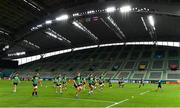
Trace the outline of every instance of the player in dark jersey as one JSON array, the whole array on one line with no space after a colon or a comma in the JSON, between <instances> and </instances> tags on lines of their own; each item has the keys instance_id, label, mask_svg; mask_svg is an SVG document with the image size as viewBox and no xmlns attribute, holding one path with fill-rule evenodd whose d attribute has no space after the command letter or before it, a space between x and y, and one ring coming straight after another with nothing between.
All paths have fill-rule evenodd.
<instances>
[{"instance_id":1,"label":"player in dark jersey","mask_svg":"<svg viewBox=\"0 0 180 108\"><path fill-rule=\"evenodd\" d=\"M122 77L121 80L120 78L118 82L119 86L119 87L124 88L125 85L124 80Z\"/></svg>"},{"instance_id":2,"label":"player in dark jersey","mask_svg":"<svg viewBox=\"0 0 180 108\"><path fill-rule=\"evenodd\" d=\"M94 84L93 82L94 89L96 89L98 85L98 81L96 77L97 76L94 76L93 80Z\"/></svg>"},{"instance_id":3,"label":"player in dark jersey","mask_svg":"<svg viewBox=\"0 0 180 108\"><path fill-rule=\"evenodd\" d=\"M139 86L140 89L142 85L143 86L144 86L144 82L143 77L140 81Z\"/></svg>"},{"instance_id":4,"label":"player in dark jersey","mask_svg":"<svg viewBox=\"0 0 180 108\"><path fill-rule=\"evenodd\" d=\"M20 83L20 79L17 73L16 72L15 77L14 75L12 79L13 85L13 91L15 94L16 90L18 83Z\"/></svg>"},{"instance_id":5,"label":"player in dark jersey","mask_svg":"<svg viewBox=\"0 0 180 108\"><path fill-rule=\"evenodd\" d=\"M102 74L99 78L99 86L100 90L103 90L104 84L104 76Z\"/></svg>"},{"instance_id":6,"label":"player in dark jersey","mask_svg":"<svg viewBox=\"0 0 180 108\"><path fill-rule=\"evenodd\" d=\"M38 96L38 82L40 78L39 75L39 74L38 72L35 76L34 75L32 79L33 87L33 91L32 96Z\"/></svg>"},{"instance_id":7,"label":"player in dark jersey","mask_svg":"<svg viewBox=\"0 0 180 108\"><path fill-rule=\"evenodd\" d=\"M94 89L94 79L92 74L91 73L87 80L89 85L89 94L92 94Z\"/></svg>"},{"instance_id":8,"label":"player in dark jersey","mask_svg":"<svg viewBox=\"0 0 180 108\"><path fill-rule=\"evenodd\" d=\"M160 89L162 89L162 81L160 80L159 79L158 84L157 91Z\"/></svg>"},{"instance_id":9,"label":"player in dark jersey","mask_svg":"<svg viewBox=\"0 0 180 108\"><path fill-rule=\"evenodd\" d=\"M112 85L111 78L108 79L109 88L112 88Z\"/></svg>"},{"instance_id":10,"label":"player in dark jersey","mask_svg":"<svg viewBox=\"0 0 180 108\"><path fill-rule=\"evenodd\" d=\"M82 89L85 90L86 88L86 78L82 78Z\"/></svg>"},{"instance_id":11,"label":"player in dark jersey","mask_svg":"<svg viewBox=\"0 0 180 108\"><path fill-rule=\"evenodd\" d=\"M73 83L74 81L74 86L76 89L76 97L78 97L82 89L82 77L80 76L80 72L78 72L76 77L74 78Z\"/></svg>"},{"instance_id":12,"label":"player in dark jersey","mask_svg":"<svg viewBox=\"0 0 180 108\"><path fill-rule=\"evenodd\" d=\"M65 74L64 75L62 79L62 85L63 83L62 87L64 91L65 90L67 89L67 78Z\"/></svg>"},{"instance_id":13,"label":"player in dark jersey","mask_svg":"<svg viewBox=\"0 0 180 108\"><path fill-rule=\"evenodd\" d=\"M56 79L56 93L58 93L58 90L60 94L64 93L62 91L62 79L60 74L58 77L56 77L55 81Z\"/></svg>"}]
</instances>

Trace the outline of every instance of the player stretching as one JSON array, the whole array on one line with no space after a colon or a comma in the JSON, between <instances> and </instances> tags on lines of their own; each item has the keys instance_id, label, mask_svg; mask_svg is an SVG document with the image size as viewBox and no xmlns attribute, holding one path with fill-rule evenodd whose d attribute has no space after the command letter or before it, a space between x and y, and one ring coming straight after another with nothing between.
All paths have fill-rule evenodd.
<instances>
[{"instance_id":1,"label":"player stretching","mask_svg":"<svg viewBox=\"0 0 180 108\"><path fill-rule=\"evenodd\" d=\"M58 90L61 95L62 93L62 79L60 74L58 77L56 77L55 81L56 79L56 93L58 93Z\"/></svg>"},{"instance_id":2,"label":"player stretching","mask_svg":"<svg viewBox=\"0 0 180 108\"><path fill-rule=\"evenodd\" d=\"M91 73L90 75L87 80L88 80L89 88L89 94L90 96L93 92L94 86L94 79Z\"/></svg>"},{"instance_id":3,"label":"player stretching","mask_svg":"<svg viewBox=\"0 0 180 108\"><path fill-rule=\"evenodd\" d=\"M20 80L17 73L16 73L14 77L12 78L13 86L13 93L16 93L16 88L18 84L19 82L20 84Z\"/></svg>"},{"instance_id":4,"label":"player stretching","mask_svg":"<svg viewBox=\"0 0 180 108\"><path fill-rule=\"evenodd\" d=\"M38 82L40 78L39 75L39 74L38 72L35 76L34 75L32 79L33 85L33 91L32 96L38 96Z\"/></svg>"},{"instance_id":5,"label":"player stretching","mask_svg":"<svg viewBox=\"0 0 180 108\"><path fill-rule=\"evenodd\" d=\"M80 93L82 89L82 79L80 75L80 72L78 72L76 77L74 78L73 83L74 81L74 86L76 89L76 97L79 97Z\"/></svg>"},{"instance_id":6,"label":"player stretching","mask_svg":"<svg viewBox=\"0 0 180 108\"><path fill-rule=\"evenodd\" d=\"M141 88L141 86L144 86L144 81L145 80L141 79L139 84L139 88Z\"/></svg>"},{"instance_id":7,"label":"player stretching","mask_svg":"<svg viewBox=\"0 0 180 108\"><path fill-rule=\"evenodd\" d=\"M65 74L62 79L62 82L63 86L62 84L63 90L65 90L67 89L67 78Z\"/></svg>"},{"instance_id":8,"label":"player stretching","mask_svg":"<svg viewBox=\"0 0 180 108\"><path fill-rule=\"evenodd\" d=\"M104 84L104 78L102 74L99 78L99 86L100 90L103 90Z\"/></svg>"}]
</instances>

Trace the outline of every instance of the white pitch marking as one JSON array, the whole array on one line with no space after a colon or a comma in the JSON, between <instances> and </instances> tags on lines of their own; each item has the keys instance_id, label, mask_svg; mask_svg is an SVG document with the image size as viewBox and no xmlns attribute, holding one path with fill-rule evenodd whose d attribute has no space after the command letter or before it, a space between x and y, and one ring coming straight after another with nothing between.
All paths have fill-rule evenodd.
<instances>
[{"instance_id":1,"label":"white pitch marking","mask_svg":"<svg viewBox=\"0 0 180 108\"><path fill-rule=\"evenodd\" d=\"M151 91L146 91L139 94L142 95L143 95Z\"/></svg>"},{"instance_id":2,"label":"white pitch marking","mask_svg":"<svg viewBox=\"0 0 180 108\"><path fill-rule=\"evenodd\" d=\"M130 99L126 99L118 102L115 102L115 103L106 107L106 108L110 108L116 105L120 104L129 100Z\"/></svg>"}]
</instances>

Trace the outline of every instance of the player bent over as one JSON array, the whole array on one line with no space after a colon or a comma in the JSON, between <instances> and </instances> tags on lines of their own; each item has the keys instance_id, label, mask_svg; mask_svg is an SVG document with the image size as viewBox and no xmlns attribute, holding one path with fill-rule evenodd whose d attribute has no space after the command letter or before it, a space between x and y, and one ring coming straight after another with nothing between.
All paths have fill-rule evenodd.
<instances>
[{"instance_id":1,"label":"player bent over","mask_svg":"<svg viewBox=\"0 0 180 108\"><path fill-rule=\"evenodd\" d=\"M91 73L90 75L87 80L88 80L89 88L89 94L90 96L93 92L94 88L94 82L95 84L94 79Z\"/></svg>"},{"instance_id":2,"label":"player bent over","mask_svg":"<svg viewBox=\"0 0 180 108\"><path fill-rule=\"evenodd\" d=\"M39 74L38 72L35 76L34 75L32 79L33 85L33 89L32 96L38 96L38 82L40 78L39 75Z\"/></svg>"},{"instance_id":3,"label":"player bent over","mask_svg":"<svg viewBox=\"0 0 180 108\"><path fill-rule=\"evenodd\" d=\"M13 78L12 77L13 87L13 93L16 93L16 89L19 82L20 84L20 80L18 75L17 72Z\"/></svg>"},{"instance_id":4,"label":"player bent over","mask_svg":"<svg viewBox=\"0 0 180 108\"><path fill-rule=\"evenodd\" d=\"M76 97L79 97L80 93L82 89L82 77L80 76L80 72L78 72L76 77L74 78L73 83L74 81L74 86L76 89Z\"/></svg>"},{"instance_id":5,"label":"player bent over","mask_svg":"<svg viewBox=\"0 0 180 108\"><path fill-rule=\"evenodd\" d=\"M56 80L56 93L58 93L58 90L60 94L64 93L62 91L62 79L60 74L55 80Z\"/></svg>"}]
</instances>

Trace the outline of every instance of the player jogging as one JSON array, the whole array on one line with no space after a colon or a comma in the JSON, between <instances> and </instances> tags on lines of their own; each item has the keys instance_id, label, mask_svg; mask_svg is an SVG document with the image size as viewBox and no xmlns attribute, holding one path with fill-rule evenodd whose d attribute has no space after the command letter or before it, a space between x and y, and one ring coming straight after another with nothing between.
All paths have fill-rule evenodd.
<instances>
[{"instance_id":1,"label":"player jogging","mask_svg":"<svg viewBox=\"0 0 180 108\"><path fill-rule=\"evenodd\" d=\"M78 72L76 77L74 78L73 83L74 81L74 86L76 89L76 97L78 97L82 89L82 79L80 75L80 72Z\"/></svg>"},{"instance_id":2,"label":"player jogging","mask_svg":"<svg viewBox=\"0 0 180 108\"><path fill-rule=\"evenodd\" d=\"M124 88L125 85L124 80L122 77L121 80L120 78L118 82L119 86L119 87Z\"/></svg>"},{"instance_id":3,"label":"player jogging","mask_svg":"<svg viewBox=\"0 0 180 108\"><path fill-rule=\"evenodd\" d=\"M104 78L102 74L99 78L99 86L100 90L103 90L104 84Z\"/></svg>"},{"instance_id":4,"label":"player jogging","mask_svg":"<svg viewBox=\"0 0 180 108\"><path fill-rule=\"evenodd\" d=\"M88 80L89 88L89 94L90 96L93 92L94 86L94 79L91 73L90 75L87 80Z\"/></svg>"},{"instance_id":5,"label":"player jogging","mask_svg":"<svg viewBox=\"0 0 180 108\"><path fill-rule=\"evenodd\" d=\"M83 78L82 81L82 89L85 90L86 88L86 78Z\"/></svg>"},{"instance_id":6,"label":"player jogging","mask_svg":"<svg viewBox=\"0 0 180 108\"><path fill-rule=\"evenodd\" d=\"M98 85L98 81L96 77L97 76L94 76L93 80L94 84L93 82L94 89L96 89Z\"/></svg>"},{"instance_id":7,"label":"player jogging","mask_svg":"<svg viewBox=\"0 0 180 108\"><path fill-rule=\"evenodd\" d=\"M60 74L58 77L56 77L55 81L56 79L56 93L58 93L58 90L61 95L62 93L62 79Z\"/></svg>"},{"instance_id":8,"label":"player jogging","mask_svg":"<svg viewBox=\"0 0 180 108\"><path fill-rule=\"evenodd\" d=\"M65 91L67 88L67 78L65 74L62 79L62 85L63 83L62 87Z\"/></svg>"},{"instance_id":9,"label":"player jogging","mask_svg":"<svg viewBox=\"0 0 180 108\"><path fill-rule=\"evenodd\" d=\"M56 88L57 81L55 76L53 79L53 87Z\"/></svg>"},{"instance_id":10,"label":"player jogging","mask_svg":"<svg viewBox=\"0 0 180 108\"><path fill-rule=\"evenodd\" d=\"M13 86L13 93L16 93L16 89L19 82L20 84L20 80L17 73L16 73L14 77L12 78Z\"/></svg>"},{"instance_id":11,"label":"player jogging","mask_svg":"<svg viewBox=\"0 0 180 108\"><path fill-rule=\"evenodd\" d=\"M108 79L109 88L112 88L112 85L111 78Z\"/></svg>"},{"instance_id":12,"label":"player jogging","mask_svg":"<svg viewBox=\"0 0 180 108\"><path fill-rule=\"evenodd\" d=\"M32 79L33 87L33 91L32 96L38 96L38 82L40 78L39 75L39 74L38 72L35 76L34 75Z\"/></svg>"}]
</instances>

